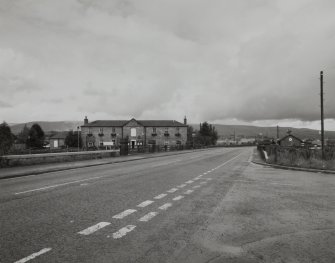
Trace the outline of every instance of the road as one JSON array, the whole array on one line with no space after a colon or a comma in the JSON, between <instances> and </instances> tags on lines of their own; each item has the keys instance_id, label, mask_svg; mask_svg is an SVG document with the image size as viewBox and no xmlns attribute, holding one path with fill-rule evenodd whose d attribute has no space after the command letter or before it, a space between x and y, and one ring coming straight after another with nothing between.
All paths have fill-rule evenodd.
<instances>
[{"instance_id":1,"label":"road","mask_svg":"<svg viewBox=\"0 0 335 263\"><path fill-rule=\"evenodd\" d=\"M199 152L119 163L3 180L0 181L0 250L0 262L213 262L335 262L335 176L330 175L274 169L250 163L253 148L218 148Z\"/></svg>"}]
</instances>

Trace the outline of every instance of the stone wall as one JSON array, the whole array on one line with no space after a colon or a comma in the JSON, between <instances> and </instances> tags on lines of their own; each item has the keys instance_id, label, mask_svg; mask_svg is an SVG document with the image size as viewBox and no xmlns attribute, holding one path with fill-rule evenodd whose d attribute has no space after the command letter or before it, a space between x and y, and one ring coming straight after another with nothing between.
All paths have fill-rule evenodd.
<instances>
[{"instance_id":1,"label":"stone wall","mask_svg":"<svg viewBox=\"0 0 335 263\"><path fill-rule=\"evenodd\" d=\"M106 151L96 151L78 152L56 153L41 154L21 155L16 155L0 156L0 167L7 167L18 166L39 164L54 163L66 162L84 160L94 159L109 158L119 156L119 150L110 150Z\"/></svg>"}]
</instances>

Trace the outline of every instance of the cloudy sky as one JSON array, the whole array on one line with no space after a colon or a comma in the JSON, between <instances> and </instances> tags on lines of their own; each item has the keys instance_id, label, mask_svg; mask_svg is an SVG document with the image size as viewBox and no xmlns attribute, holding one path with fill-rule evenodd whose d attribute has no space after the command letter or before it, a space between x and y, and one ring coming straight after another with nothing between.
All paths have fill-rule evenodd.
<instances>
[{"instance_id":1,"label":"cloudy sky","mask_svg":"<svg viewBox=\"0 0 335 263\"><path fill-rule=\"evenodd\" d=\"M325 77L325 98L326 129L335 130L335 0L167 0L0 0L0 121L4 120L10 123L40 120L82 120L86 114L90 120L103 119L171 119L182 120L185 114L192 123L207 121L218 123L232 123L262 125L273 125L318 128L320 112L319 87L319 72L323 69Z\"/></svg>"}]
</instances>

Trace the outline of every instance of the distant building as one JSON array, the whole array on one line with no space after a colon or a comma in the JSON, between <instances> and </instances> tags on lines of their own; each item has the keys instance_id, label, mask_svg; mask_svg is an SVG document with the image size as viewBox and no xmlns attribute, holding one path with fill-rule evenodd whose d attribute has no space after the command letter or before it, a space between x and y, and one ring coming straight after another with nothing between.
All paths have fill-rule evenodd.
<instances>
[{"instance_id":1,"label":"distant building","mask_svg":"<svg viewBox=\"0 0 335 263\"><path fill-rule=\"evenodd\" d=\"M288 131L288 135L287 135L282 138L278 140L278 144L281 146L286 147L293 147L302 146L303 142L301 139L291 134L291 131Z\"/></svg>"},{"instance_id":2,"label":"distant building","mask_svg":"<svg viewBox=\"0 0 335 263\"><path fill-rule=\"evenodd\" d=\"M50 137L49 142L50 140L50 149L56 149L60 148L65 147L65 140L68 134L68 132L60 132Z\"/></svg>"},{"instance_id":3,"label":"distant building","mask_svg":"<svg viewBox=\"0 0 335 263\"><path fill-rule=\"evenodd\" d=\"M127 139L131 149L134 149L139 146L155 145L166 146L178 146L185 145L187 140L187 123L186 116L183 123L173 120L137 120L133 118L130 120L97 120L89 123L87 117L85 117L83 126L81 126L81 135L84 146L88 148L93 147L107 147L112 146L119 147L122 139Z\"/></svg>"}]
</instances>

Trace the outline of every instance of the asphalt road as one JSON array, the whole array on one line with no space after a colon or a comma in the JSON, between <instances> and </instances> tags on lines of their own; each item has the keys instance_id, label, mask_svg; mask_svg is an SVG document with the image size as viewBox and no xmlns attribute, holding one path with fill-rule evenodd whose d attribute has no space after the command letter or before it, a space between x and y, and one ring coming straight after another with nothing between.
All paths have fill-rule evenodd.
<instances>
[{"instance_id":1,"label":"asphalt road","mask_svg":"<svg viewBox=\"0 0 335 263\"><path fill-rule=\"evenodd\" d=\"M276 262L335 262L335 176L330 175L274 169L250 163L253 148L221 148L186 154L78 169L4 180L0 180L0 262L7 262Z\"/></svg>"}]
</instances>

